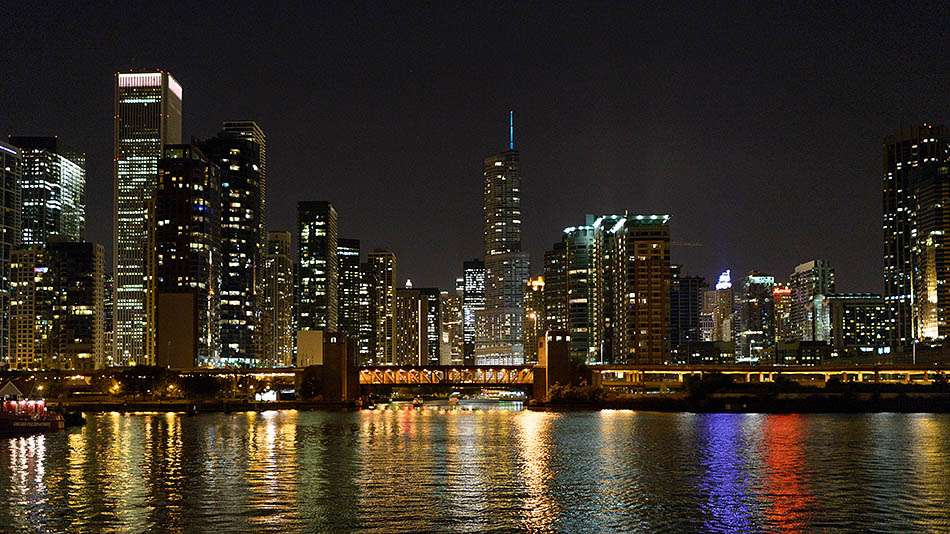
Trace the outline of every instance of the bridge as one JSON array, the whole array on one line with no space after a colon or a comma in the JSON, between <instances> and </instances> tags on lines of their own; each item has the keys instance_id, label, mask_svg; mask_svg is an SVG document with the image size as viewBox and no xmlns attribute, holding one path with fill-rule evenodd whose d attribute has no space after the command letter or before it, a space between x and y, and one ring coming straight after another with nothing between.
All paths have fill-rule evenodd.
<instances>
[{"instance_id":1,"label":"bridge","mask_svg":"<svg viewBox=\"0 0 950 534\"><path fill-rule=\"evenodd\" d=\"M481 386L521 386L534 384L534 365L526 366L418 366L400 367L386 366L362 367L359 371L359 382L361 386L396 385L448 385Z\"/></svg>"}]
</instances>

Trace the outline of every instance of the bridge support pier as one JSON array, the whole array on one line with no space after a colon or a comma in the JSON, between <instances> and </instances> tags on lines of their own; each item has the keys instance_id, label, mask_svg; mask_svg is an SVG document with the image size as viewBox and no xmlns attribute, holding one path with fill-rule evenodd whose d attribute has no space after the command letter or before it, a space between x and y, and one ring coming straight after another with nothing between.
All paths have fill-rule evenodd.
<instances>
[{"instance_id":1,"label":"bridge support pier","mask_svg":"<svg viewBox=\"0 0 950 534\"><path fill-rule=\"evenodd\" d=\"M565 331L550 331L538 338L538 363L534 370L533 399L537 402L545 402L549 400L550 389L554 384L567 385L573 383L573 371L570 359L570 337Z\"/></svg>"}]
</instances>

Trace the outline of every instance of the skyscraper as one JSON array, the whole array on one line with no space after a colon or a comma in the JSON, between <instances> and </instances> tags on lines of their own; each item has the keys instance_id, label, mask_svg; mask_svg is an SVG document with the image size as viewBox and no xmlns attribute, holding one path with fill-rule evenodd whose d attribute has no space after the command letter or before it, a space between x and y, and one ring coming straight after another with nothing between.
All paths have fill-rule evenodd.
<instances>
[{"instance_id":1,"label":"skyscraper","mask_svg":"<svg viewBox=\"0 0 950 534\"><path fill-rule=\"evenodd\" d=\"M338 327L338 255L337 212L329 202L321 201L298 202L298 229L295 308L296 326L298 330L321 330L329 332L336 332Z\"/></svg>"},{"instance_id":2,"label":"skyscraper","mask_svg":"<svg viewBox=\"0 0 950 534\"><path fill-rule=\"evenodd\" d=\"M731 278L731 270L726 270L720 274L715 285L715 289L706 291L704 295L703 315L709 318L710 327L707 337L706 335L704 341L717 341L730 342L734 340L735 327L734 322L734 291Z\"/></svg>"},{"instance_id":3,"label":"skyscraper","mask_svg":"<svg viewBox=\"0 0 950 534\"><path fill-rule=\"evenodd\" d=\"M791 312L793 299L792 290L787 284L776 283L772 292L774 304L775 316L775 338L776 342L792 342L801 339L795 331L791 321Z\"/></svg>"},{"instance_id":4,"label":"skyscraper","mask_svg":"<svg viewBox=\"0 0 950 534\"><path fill-rule=\"evenodd\" d=\"M464 346L462 326L462 302L464 290L453 293L446 291L440 291L441 336L440 343L440 365L462 365L463 361Z\"/></svg>"},{"instance_id":5,"label":"skyscraper","mask_svg":"<svg viewBox=\"0 0 950 534\"><path fill-rule=\"evenodd\" d=\"M950 132L944 127L926 123L919 126L901 129L883 141L883 181L884 297L893 314L892 347L907 349L917 340L941 341L945 335L947 321L944 314L950 304L950 286L947 281L946 266L949 262L946 240L950 229L950 206L947 180L950 170Z\"/></svg>"},{"instance_id":6,"label":"skyscraper","mask_svg":"<svg viewBox=\"0 0 950 534\"><path fill-rule=\"evenodd\" d=\"M408 283L406 288L395 289L396 357L395 364L400 365L438 365L440 360L441 340L440 294L438 288L414 288Z\"/></svg>"},{"instance_id":7,"label":"skyscraper","mask_svg":"<svg viewBox=\"0 0 950 534\"><path fill-rule=\"evenodd\" d=\"M464 286L463 299L463 337L464 341L463 360L466 365L474 365L475 361L476 319L478 313L485 308L485 271L484 262L477 259L463 262L463 282Z\"/></svg>"},{"instance_id":8,"label":"skyscraper","mask_svg":"<svg viewBox=\"0 0 950 534\"><path fill-rule=\"evenodd\" d=\"M221 347L220 364L226 366L256 367L261 364L256 345L259 341L257 328L259 319L258 286L265 245L263 187L262 169L260 159L262 152L257 140L263 141L263 133L251 122L259 136L243 136L240 131L224 130L215 137L200 143L200 148L210 161L217 165L220 174L221 194L221 278L220 331Z\"/></svg>"},{"instance_id":9,"label":"skyscraper","mask_svg":"<svg viewBox=\"0 0 950 534\"><path fill-rule=\"evenodd\" d=\"M753 271L742 280L739 291L736 297L735 306L737 318L736 345L737 361L743 361L751 363L757 362L767 355L767 351L774 347L775 340L774 325L774 302L772 292L775 284L774 277Z\"/></svg>"},{"instance_id":10,"label":"skyscraper","mask_svg":"<svg viewBox=\"0 0 950 534\"><path fill-rule=\"evenodd\" d=\"M147 245L146 206L156 187L159 160L165 144L181 143L182 88L169 73L161 71L116 73L115 83L114 144L114 225L113 267L115 294L114 305L116 364L123 365L154 362L152 348L146 342L146 249Z\"/></svg>"},{"instance_id":11,"label":"skyscraper","mask_svg":"<svg viewBox=\"0 0 950 534\"><path fill-rule=\"evenodd\" d=\"M700 318L703 308L704 294L708 287L705 278L700 276L690 276L685 273L681 265L671 265L670 327L670 342L671 350L678 353L690 343L703 341L700 325Z\"/></svg>"},{"instance_id":12,"label":"skyscraper","mask_svg":"<svg viewBox=\"0 0 950 534\"><path fill-rule=\"evenodd\" d=\"M396 257L393 252L382 250L375 250L368 254L366 275L368 284L369 302L369 321L373 328L369 349L372 365L392 365L396 363L396 328L395 305L396 277Z\"/></svg>"},{"instance_id":13,"label":"skyscraper","mask_svg":"<svg viewBox=\"0 0 950 534\"><path fill-rule=\"evenodd\" d=\"M291 252L291 233L287 231L273 231L268 233L260 295L261 313L260 328L260 358L262 365L273 367L285 367L293 365L294 338L293 323L293 260Z\"/></svg>"},{"instance_id":14,"label":"skyscraper","mask_svg":"<svg viewBox=\"0 0 950 534\"><path fill-rule=\"evenodd\" d=\"M0 352L0 361L9 361L10 356L7 352L8 335L9 331L8 317L10 280L10 263L13 251L19 242L20 234L20 159L19 150L12 146L0 142L0 196L3 202L0 206Z\"/></svg>"},{"instance_id":15,"label":"skyscraper","mask_svg":"<svg viewBox=\"0 0 950 534\"><path fill-rule=\"evenodd\" d=\"M524 318L523 323L525 355L525 363L536 363L538 359L538 338L545 334L544 324L546 316L544 306L545 281L543 276L529 278L525 292L524 303Z\"/></svg>"},{"instance_id":16,"label":"skyscraper","mask_svg":"<svg viewBox=\"0 0 950 534\"><path fill-rule=\"evenodd\" d=\"M797 340L815 341L815 319L812 307L815 296L835 292L835 272L827 260L816 259L797 265L789 278L789 286L792 292L790 315L792 329Z\"/></svg>"},{"instance_id":17,"label":"skyscraper","mask_svg":"<svg viewBox=\"0 0 950 534\"><path fill-rule=\"evenodd\" d=\"M338 289L338 331L347 336L351 343L355 344L359 354L359 329L361 318L364 314L361 309L360 291L363 280L360 258L360 240L340 238L337 246L339 288Z\"/></svg>"},{"instance_id":18,"label":"skyscraper","mask_svg":"<svg viewBox=\"0 0 950 534\"><path fill-rule=\"evenodd\" d=\"M562 234L562 241L545 255L545 304L548 328L566 329L570 335L571 357L578 362L595 363L665 363L669 355L669 323L671 286L669 256L669 215L625 215L586 216L586 225L566 228Z\"/></svg>"},{"instance_id":19,"label":"skyscraper","mask_svg":"<svg viewBox=\"0 0 950 534\"><path fill-rule=\"evenodd\" d=\"M212 367L221 365L220 339L221 207L221 188L218 168L196 145L166 145L163 158L159 162L158 181L149 215L150 242L154 245L148 278L153 305L155 337L156 365L173 368Z\"/></svg>"},{"instance_id":20,"label":"skyscraper","mask_svg":"<svg viewBox=\"0 0 950 534\"><path fill-rule=\"evenodd\" d=\"M480 364L519 364L523 362L523 341L522 322L523 290L528 277L529 259L527 253L521 251L521 177L519 152L515 149L513 115L509 112L509 140L507 150L484 159L483 173L484 183L484 224L483 228L485 267L485 309L476 314L476 362Z\"/></svg>"},{"instance_id":21,"label":"skyscraper","mask_svg":"<svg viewBox=\"0 0 950 534\"><path fill-rule=\"evenodd\" d=\"M42 245L53 235L71 241L83 240L85 226L85 155L62 145L56 137L38 137L10 136L10 144L20 148L21 160L21 244L26 245Z\"/></svg>"}]
</instances>

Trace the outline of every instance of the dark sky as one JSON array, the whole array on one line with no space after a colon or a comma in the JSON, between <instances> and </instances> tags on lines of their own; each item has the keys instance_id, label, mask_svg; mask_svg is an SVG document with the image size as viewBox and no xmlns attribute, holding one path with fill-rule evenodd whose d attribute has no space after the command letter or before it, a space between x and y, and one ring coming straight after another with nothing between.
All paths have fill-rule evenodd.
<instances>
[{"instance_id":1,"label":"dark sky","mask_svg":"<svg viewBox=\"0 0 950 534\"><path fill-rule=\"evenodd\" d=\"M463 260L481 254L481 158L504 147L506 110L516 110L523 171L524 244L539 272L541 256L566 226L582 223L585 212L670 212L674 242L673 261L711 279L723 268L764 270L784 279L796 264L814 257L829 258L838 269L839 290L881 290L880 160L882 138L902 124L947 120L950 90L949 3L839 4L833 9L752 3L715 9L628 3L407 4L253 3L132 2L108 3L35 2L4 4L0 77L0 134L55 135L88 152L88 238L108 245L111 240L113 71L133 67L163 67L183 84L184 138L212 136L224 120L250 118L260 123L268 135L268 226L293 229L297 200L331 200L339 210L341 236L361 238L365 250L384 246L398 253L400 282L410 276L416 285L450 286Z\"/></svg>"}]
</instances>

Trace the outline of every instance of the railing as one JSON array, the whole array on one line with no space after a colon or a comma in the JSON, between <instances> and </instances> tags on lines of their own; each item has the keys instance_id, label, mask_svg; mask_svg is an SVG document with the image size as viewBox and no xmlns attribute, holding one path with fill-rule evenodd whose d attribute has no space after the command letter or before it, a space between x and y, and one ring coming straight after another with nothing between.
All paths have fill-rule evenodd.
<instances>
[{"instance_id":1,"label":"railing","mask_svg":"<svg viewBox=\"0 0 950 534\"><path fill-rule=\"evenodd\" d=\"M361 385L515 385L529 385L533 383L533 367L525 366L514 366L456 367L376 367L360 369L359 380Z\"/></svg>"}]
</instances>

